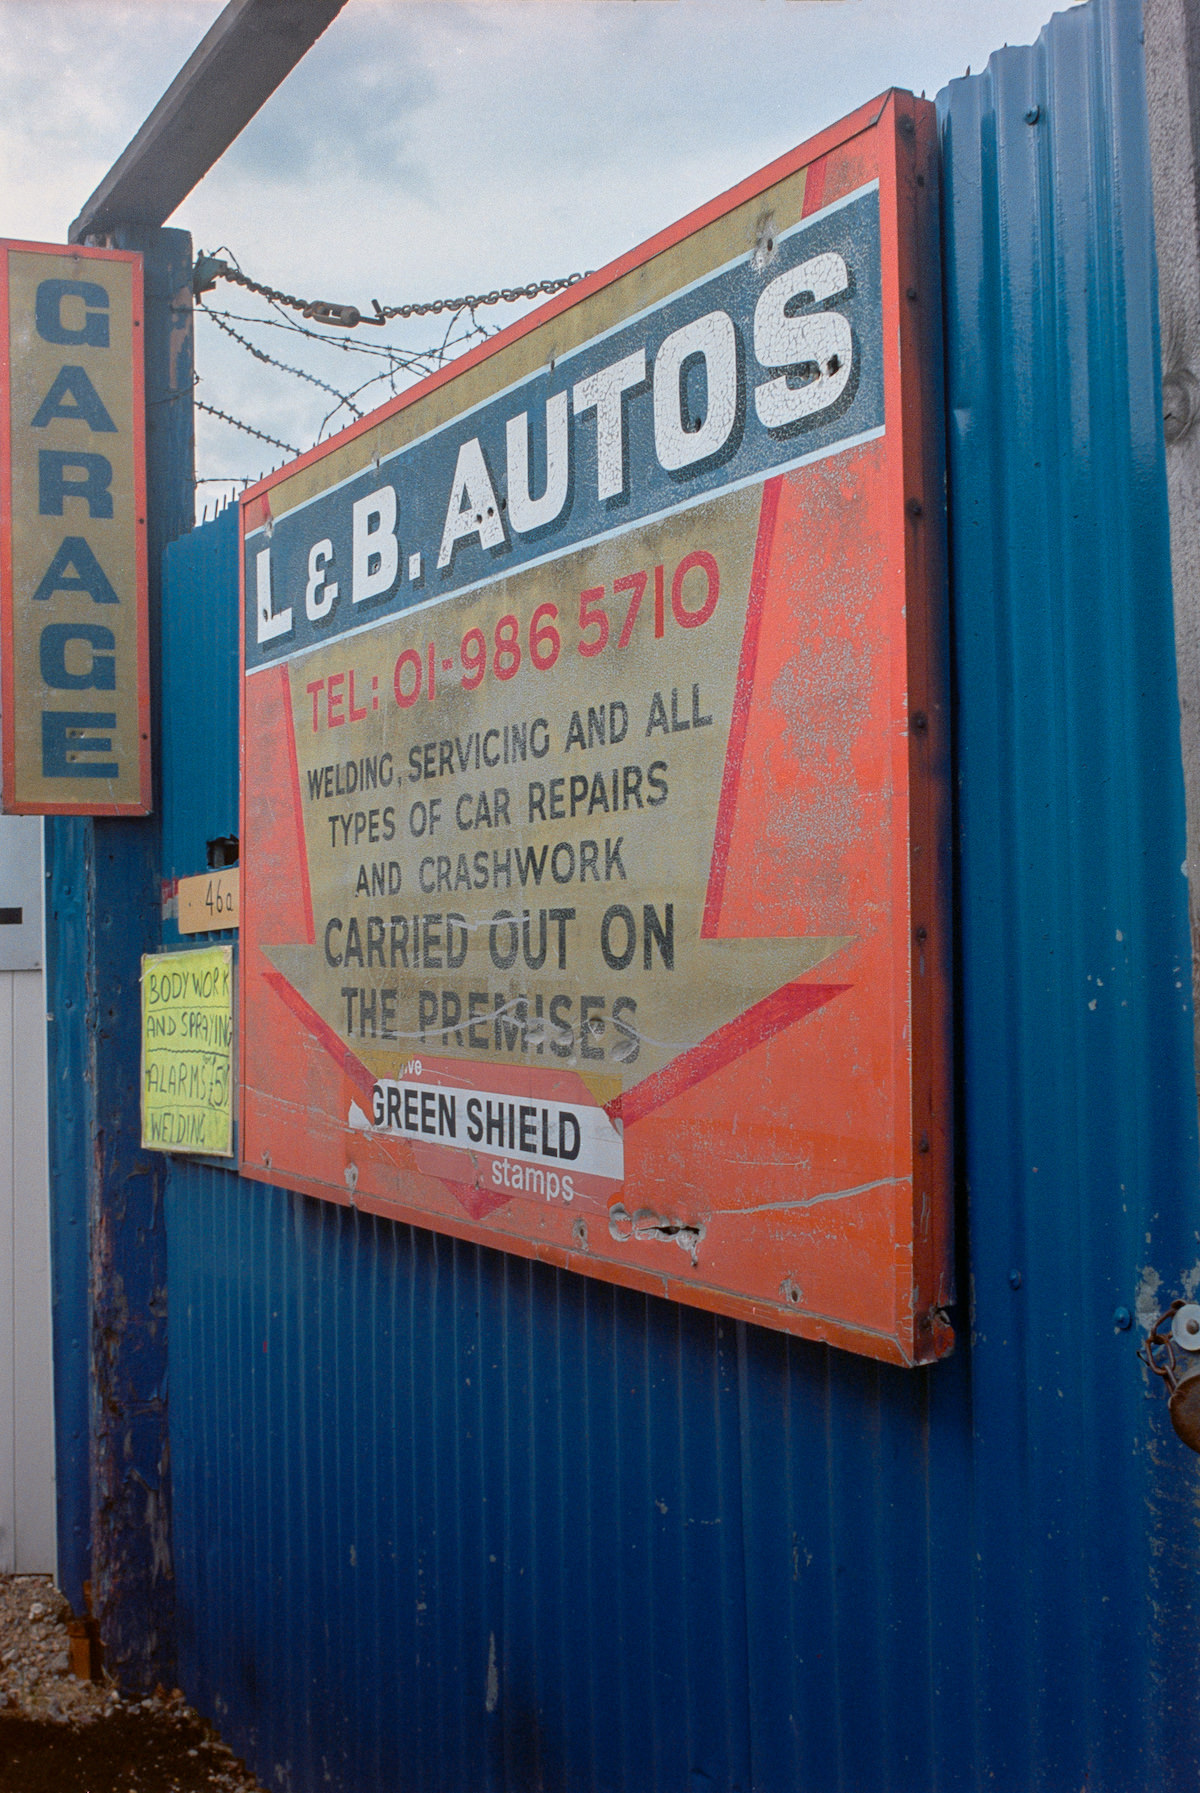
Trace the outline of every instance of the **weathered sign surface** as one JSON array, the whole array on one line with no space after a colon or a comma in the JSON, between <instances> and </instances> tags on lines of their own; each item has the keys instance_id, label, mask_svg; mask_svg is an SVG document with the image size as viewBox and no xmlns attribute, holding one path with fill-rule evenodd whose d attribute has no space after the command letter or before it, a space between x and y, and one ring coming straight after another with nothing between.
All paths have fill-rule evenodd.
<instances>
[{"instance_id":1,"label":"weathered sign surface","mask_svg":"<svg viewBox=\"0 0 1200 1793\"><path fill-rule=\"evenodd\" d=\"M942 904L941 532L933 108L892 94L771 167L251 491L243 502L242 1154L245 1172L904 1363L948 1349L948 1181Z\"/></svg>"},{"instance_id":2,"label":"weathered sign surface","mask_svg":"<svg viewBox=\"0 0 1200 1793\"><path fill-rule=\"evenodd\" d=\"M232 1156L233 1095L232 1074L234 1044L232 947L210 947L142 956L142 1145L158 1150Z\"/></svg>"},{"instance_id":3,"label":"weathered sign surface","mask_svg":"<svg viewBox=\"0 0 1200 1793\"><path fill-rule=\"evenodd\" d=\"M0 631L3 690L3 808L12 813L147 814L151 803L147 609L141 258L133 253L0 241Z\"/></svg>"}]
</instances>

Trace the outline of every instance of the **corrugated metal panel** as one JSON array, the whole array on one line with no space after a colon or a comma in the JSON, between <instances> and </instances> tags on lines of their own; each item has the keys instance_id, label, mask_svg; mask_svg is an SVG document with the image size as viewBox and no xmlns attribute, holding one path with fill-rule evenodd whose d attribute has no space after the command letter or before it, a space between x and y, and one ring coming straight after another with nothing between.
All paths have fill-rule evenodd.
<instances>
[{"instance_id":1,"label":"corrugated metal panel","mask_svg":"<svg viewBox=\"0 0 1200 1793\"><path fill-rule=\"evenodd\" d=\"M1200 1727L1178 1643L1196 1627L1196 1462L1167 1433L1156 1389L1147 1396L1113 1312L1158 1287L1176 1294L1196 1257L1197 1185L1180 767L1139 8L1115 0L1057 16L1034 51L1002 51L979 80L954 83L944 97L949 449L958 701L963 1120L974 1299L972 1484L977 1530L978 1767L1016 1785L1162 1787L1194 1783Z\"/></svg>"},{"instance_id":2,"label":"corrugated metal panel","mask_svg":"<svg viewBox=\"0 0 1200 1793\"><path fill-rule=\"evenodd\" d=\"M336 1787L687 1787L694 1768L716 1785L749 1788L739 1437L738 1336L735 1325L449 1240L194 1168L171 1179L170 1238L188 1235L173 1305L173 1409L177 1554L185 1686L247 1745L269 1783L314 1787L326 1761Z\"/></svg>"},{"instance_id":3,"label":"corrugated metal panel","mask_svg":"<svg viewBox=\"0 0 1200 1793\"><path fill-rule=\"evenodd\" d=\"M1136 9L1091 1L943 95L953 592L957 689L959 1000L963 1285L973 1304L954 1359L921 1372L890 1369L176 1161L169 1179L171 1409L181 1681L272 1785L285 1789L563 1790L943 1793L985 1788L1161 1793L1194 1785L1200 1730L1191 1660L1200 1600L1196 1462L1176 1442L1113 1311L1186 1287L1200 1208L1188 1000L1182 804L1157 391L1149 196ZM177 647L198 690L214 675L186 632ZM180 777L203 783L196 755L180 755Z\"/></svg>"},{"instance_id":4,"label":"corrugated metal panel","mask_svg":"<svg viewBox=\"0 0 1200 1793\"><path fill-rule=\"evenodd\" d=\"M208 841L238 834L238 613L237 609L238 529L237 505L230 504L209 524L172 542L165 555L163 587L162 738L162 877L167 881L205 872ZM181 937L170 915L163 923L164 947L178 943Z\"/></svg>"}]
</instances>

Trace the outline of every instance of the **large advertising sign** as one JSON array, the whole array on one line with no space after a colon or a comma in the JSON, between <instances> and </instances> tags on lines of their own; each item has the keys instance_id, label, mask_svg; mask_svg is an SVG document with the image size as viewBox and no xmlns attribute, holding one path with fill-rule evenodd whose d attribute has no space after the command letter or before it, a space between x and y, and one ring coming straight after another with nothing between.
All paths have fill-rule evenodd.
<instances>
[{"instance_id":1,"label":"large advertising sign","mask_svg":"<svg viewBox=\"0 0 1200 1793\"><path fill-rule=\"evenodd\" d=\"M247 1174L906 1364L949 1349L944 837L938 308L932 107L892 94L537 311L458 363L246 493L242 508L244 605L241 1148Z\"/></svg>"},{"instance_id":2,"label":"large advertising sign","mask_svg":"<svg viewBox=\"0 0 1200 1793\"><path fill-rule=\"evenodd\" d=\"M0 673L2 677L3 809L19 813L116 815L148 813L151 804L144 435L142 266L140 256L127 252L0 241Z\"/></svg>"}]
</instances>

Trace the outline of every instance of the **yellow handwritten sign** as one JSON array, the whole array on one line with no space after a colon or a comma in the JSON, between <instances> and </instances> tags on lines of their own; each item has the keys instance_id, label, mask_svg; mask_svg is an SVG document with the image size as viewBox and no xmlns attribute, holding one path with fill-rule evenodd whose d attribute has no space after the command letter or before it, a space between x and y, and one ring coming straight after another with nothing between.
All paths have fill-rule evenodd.
<instances>
[{"instance_id":1,"label":"yellow handwritten sign","mask_svg":"<svg viewBox=\"0 0 1200 1793\"><path fill-rule=\"evenodd\" d=\"M217 947L142 956L142 1147L171 1152L232 1156L232 1056L233 1052L232 947Z\"/></svg>"}]
</instances>

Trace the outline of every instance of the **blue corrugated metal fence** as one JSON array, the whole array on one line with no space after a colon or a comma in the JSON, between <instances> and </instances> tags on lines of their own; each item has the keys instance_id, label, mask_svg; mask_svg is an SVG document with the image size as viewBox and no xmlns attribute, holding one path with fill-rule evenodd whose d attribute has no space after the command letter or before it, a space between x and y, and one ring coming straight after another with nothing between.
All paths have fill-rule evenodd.
<instances>
[{"instance_id":1,"label":"blue corrugated metal fence","mask_svg":"<svg viewBox=\"0 0 1200 1793\"><path fill-rule=\"evenodd\" d=\"M1091 0L941 96L955 708L961 1239L959 1349L945 1364L902 1372L173 1159L167 1181L175 1577L181 1683L272 1786L287 1790L599 1793L1033 1793L1191 1793L1200 1750L1193 1658L1200 1599L1200 1463L1181 1448L1115 1314L1195 1286L1200 1189L1192 1070L1182 791L1159 405L1150 192L1136 7ZM200 870L205 840L234 829L235 522L231 512L168 551L164 624L164 871Z\"/></svg>"}]
</instances>

